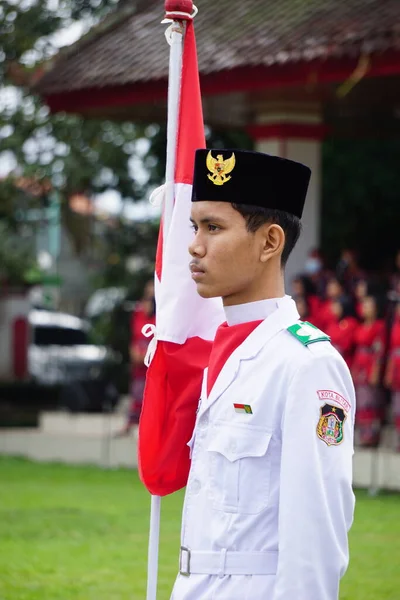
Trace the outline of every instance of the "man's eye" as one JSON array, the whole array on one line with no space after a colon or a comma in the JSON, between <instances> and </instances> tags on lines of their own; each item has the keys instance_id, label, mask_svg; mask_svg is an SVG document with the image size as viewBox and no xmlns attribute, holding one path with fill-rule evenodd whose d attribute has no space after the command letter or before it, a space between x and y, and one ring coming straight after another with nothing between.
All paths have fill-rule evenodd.
<instances>
[{"instance_id":1,"label":"man's eye","mask_svg":"<svg viewBox=\"0 0 400 600\"><path fill-rule=\"evenodd\" d=\"M208 230L212 232L218 231L220 228L217 226L212 224L208 224Z\"/></svg>"},{"instance_id":2,"label":"man's eye","mask_svg":"<svg viewBox=\"0 0 400 600\"><path fill-rule=\"evenodd\" d=\"M198 230L198 229L197 225L196 225L192 223L191 225L191 229L196 233Z\"/></svg>"}]
</instances>

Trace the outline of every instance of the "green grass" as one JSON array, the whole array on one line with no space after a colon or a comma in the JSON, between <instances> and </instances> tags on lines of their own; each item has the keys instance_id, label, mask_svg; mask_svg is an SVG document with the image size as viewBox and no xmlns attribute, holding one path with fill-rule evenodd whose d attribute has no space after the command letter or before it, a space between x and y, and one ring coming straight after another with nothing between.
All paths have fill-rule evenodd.
<instances>
[{"instance_id":1,"label":"green grass","mask_svg":"<svg viewBox=\"0 0 400 600\"><path fill-rule=\"evenodd\" d=\"M148 525L150 501L135 472L126 470L108 471L90 467L73 467L54 464L36 464L18 459L0 458L0 600L145 600ZM341 600L400 600L400 495L386 495L370 498L363 492L358 492L356 520L351 533L351 566L342 583ZM158 600L168 600L176 573L179 542L180 516L183 494L179 493L163 500Z\"/></svg>"}]
</instances>

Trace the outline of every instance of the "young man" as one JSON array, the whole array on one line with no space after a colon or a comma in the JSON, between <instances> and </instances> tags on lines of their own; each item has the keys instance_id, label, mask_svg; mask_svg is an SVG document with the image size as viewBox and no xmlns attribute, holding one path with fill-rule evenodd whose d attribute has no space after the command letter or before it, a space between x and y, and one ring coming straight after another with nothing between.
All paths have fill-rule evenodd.
<instances>
[{"instance_id":1,"label":"young man","mask_svg":"<svg viewBox=\"0 0 400 600\"><path fill-rule=\"evenodd\" d=\"M172 595L172 600L338 600L340 580L348 564L347 534L353 519L354 499L352 488L353 427L355 404L354 390L348 368L325 334L309 324L300 322L295 305L284 289L284 266L300 234L300 221L311 171L301 164L264 154L234 150L196 151L191 218L195 234L190 249L190 270L201 297L222 297L227 321L217 331L203 385L194 432L190 441L191 465L183 512L180 570Z\"/></svg>"}]
</instances>

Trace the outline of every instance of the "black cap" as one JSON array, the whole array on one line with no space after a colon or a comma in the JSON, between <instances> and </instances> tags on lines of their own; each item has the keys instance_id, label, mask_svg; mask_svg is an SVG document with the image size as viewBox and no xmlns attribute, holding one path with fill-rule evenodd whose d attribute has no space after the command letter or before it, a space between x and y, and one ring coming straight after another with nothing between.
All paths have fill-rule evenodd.
<instances>
[{"instance_id":1,"label":"black cap","mask_svg":"<svg viewBox=\"0 0 400 600\"><path fill-rule=\"evenodd\" d=\"M192 195L192 201L218 201L257 206L284 211L301 218L311 173L310 169L303 164L286 159L262 153L235 149L196 149Z\"/></svg>"}]
</instances>

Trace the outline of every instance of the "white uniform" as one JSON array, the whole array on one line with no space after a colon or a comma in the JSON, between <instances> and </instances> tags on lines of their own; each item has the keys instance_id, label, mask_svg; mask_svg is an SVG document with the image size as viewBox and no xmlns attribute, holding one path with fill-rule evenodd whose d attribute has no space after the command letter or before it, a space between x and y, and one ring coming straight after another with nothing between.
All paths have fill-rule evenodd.
<instances>
[{"instance_id":1,"label":"white uniform","mask_svg":"<svg viewBox=\"0 0 400 600\"><path fill-rule=\"evenodd\" d=\"M206 392L206 372L193 436L190 442L192 463L184 502L180 558L181 570L191 575L178 574L171 600L337 600L340 580L348 565L348 547L347 534L353 520L354 500L352 485L353 430L355 403L353 384L346 364L328 340L303 345L319 335L308 328L299 331L297 339L286 329L298 322L299 317L294 303L288 296L275 301L276 308L232 354L221 371L207 399Z\"/></svg>"}]
</instances>

